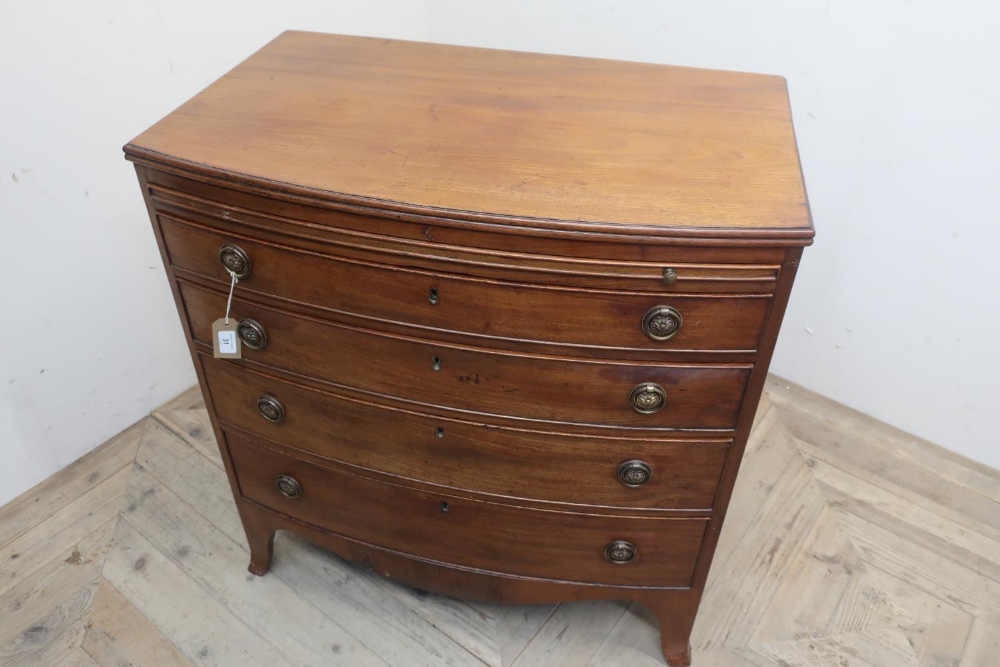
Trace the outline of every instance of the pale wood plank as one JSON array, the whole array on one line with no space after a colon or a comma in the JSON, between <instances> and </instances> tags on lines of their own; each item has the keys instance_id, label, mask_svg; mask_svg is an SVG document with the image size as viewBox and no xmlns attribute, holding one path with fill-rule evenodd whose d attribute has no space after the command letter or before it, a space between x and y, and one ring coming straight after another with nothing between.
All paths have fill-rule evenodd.
<instances>
[{"instance_id":1,"label":"pale wood plank","mask_svg":"<svg viewBox=\"0 0 1000 667\"><path fill-rule=\"evenodd\" d=\"M755 430L771 407L771 402L768 395L765 391L761 396L761 398L757 410L755 414L754 421L751 429L751 433Z\"/></svg>"},{"instance_id":2,"label":"pale wood plank","mask_svg":"<svg viewBox=\"0 0 1000 667\"><path fill-rule=\"evenodd\" d=\"M925 506L938 505L963 515L994 530L1000 530L1000 503L959 484L943 479L935 472L894 455L864 439L838 432L786 410L781 417L802 451L821 461L865 479L870 478L876 485L885 487L886 483L905 490Z\"/></svg>"},{"instance_id":3,"label":"pale wood plank","mask_svg":"<svg viewBox=\"0 0 1000 667\"><path fill-rule=\"evenodd\" d=\"M750 525L753 518L772 490L776 481L788 465L788 461L797 457L797 448L780 421L777 411L769 410L749 439L742 461L740 473L734 489L725 525L717 546L714 569L735 553L737 545Z\"/></svg>"},{"instance_id":4,"label":"pale wood plank","mask_svg":"<svg viewBox=\"0 0 1000 667\"><path fill-rule=\"evenodd\" d=\"M95 663L108 667L124 665L167 667L194 667L172 642L168 639L113 586L102 577L99 581L96 595L81 648Z\"/></svg>"},{"instance_id":5,"label":"pale wood plank","mask_svg":"<svg viewBox=\"0 0 1000 667\"><path fill-rule=\"evenodd\" d=\"M502 604L493 604L492 608L495 621L497 636L497 641L500 651L500 662L503 667L509 667L517 657L555 611L558 605L552 604L522 605Z\"/></svg>"},{"instance_id":6,"label":"pale wood plank","mask_svg":"<svg viewBox=\"0 0 1000 667\"><path fill-rule=\"evenodd\" d=\"M126 496L127 507L123 517L186 576L206 590L264 640L281 649L285 658L294 664L321 664L382 667L385 663L337 623L300 596L277 577L254 577L246 572L247 554L243 547L216 530L212 524L145 470L136 467ZM187 447L185 443L178 441L178 446Z\"/></svg>"},{"instance_id":7,"label":"pale wood plank","mask_svg":"<svg viewBox=\"0 0 1000 667\"><path fill-rule=\"evenodd\" d=\"M965 614L965 616L948 622L931 623L907 627L903 630L922 667L959 667L965 650L974 618Z\"/></svg>"},{"instance_id":8,"label":"pale wood plank","mask_svg":"<svg viewBox=\"0 0 1000 667\"><path fill-rule=\"evenodd\" d=\"M804 460L798 454L780 424L775 422L765 430L763 421L758 436L768 433L767 440L746 455L743 465L745 475L737 484L727 520L692 635L692 646L700 651L744 645L748 643L774 595L825 506L825 502ZM737 540L727 536L727 531L741 534Z\"/></svg>"},{"instance_id":9,"label":"pale wood plank","mask_svg":"<svg viewBox=\"0 0 1000 667\"><path fill-rule=\"evenodd\" d=\"M205 407L193 409L165 410L161 409L153 413L154 418L201 453L220 468L225 467L222 458L208 413Z\"/></svg>"},{"instance_id":10,"label":"pale wood plank","mask_svg":"<svg viewBox=\"0 0 1000 667\"><path fill-rule=\"evenodd\" d=\"M749 650L782 666L807 667L921 667L909 643L901 630L897 628L885 628L841 635L812 637L774 644L752 646Z\"/></svg>"},{"instance_id":11,"label":"pale wood plank","mask_svg":"<svg viewBox=\"0 0 1000 667\"><path fill-rule=\"evenodd\" d=\"M111 520L84 536L79 542L53 558L29 577L21 578L0 597L0 665L48 665L77 644L82 635L83 627L93 596L96 582L101 570L115 520Z\"/></svg>"},{"instance_id":12,"label":"pale wood plank","mask_svg":"<svg viewBox=\"0 0 1000 667\"><path fill-rule=\"evenodd\" d=\"M148 418L130 427L110 440L12 501L0 508L0 545L7 544L51 516L127 466L131 464Z\"/></svg>"},{"instance_id":13,"label":"pale wood plank","mask_svg":"<svg viewBox=\"0 0 1000 667\"><path fill-rule=\"evenodd\" d=\"M664 663L661 645L658 620L648 609L640 604L631 604L612 629L604 641L586 664L586 667L662 667ZM693 660L693 664L701 664Z\"/></svg>"},{"instance_id":14,"label":"pale wood plank","mask_svg":"<svg viewBox=\"0 0 1000 667\"><path fill-rule=\"evenodd\" d=\"M975 667L1000 665L1000 615L993 615L979 617L974 620L962 657L960 667Z\"/></svg>"},{"instance_id":15,"label":"pale wood plank","mask_svg":"<svg viewBox=\"0 0 1000 667\"><path fill-rule=\"evenodd\" d=\"M969 619L970 615L954 604L943 591L938 590L934 593L923 590L911 581L884 570L870 563L865 564L868 576L883 595L884 601L891 609L897 625L904 627L914 624L956 622Z\"/></svg>"},{"instance_id":16,"label":"pale wood plank","mask_svg":"<svg viewBox=\"0 0 1000 667\"><path fill-rule=\"evenodd\" d=\"M793 384L771 376L767 388L774 404L799 416L810 419L826 429L843 434L879 448L901 460L923 468L946 480L996 501L1000 501L1000 471L962 456L939 445L927 441Z\"/></svg>"},{"instance_id":17,"label":"pale wood plank","mask_svg":"<svg viewBox=\"0 0 1000 667\"><path fill-rule=\"evenodd\" d=\"M245 547L246 539L236 508L228 478L223 470L212 464L198 451L179 439L169 429L154 421L136 455L136 465L153 475L182 500L187 504L198 507L203 516L225 535Z\"/></svg>"},{"instance_id":18,"label":"pale wood plank","mask_svg":"<svg viewBox=\"0 0 1000 667\"><path fill-rule=\"evenodd\" d=\"M273 647L188 576L135 530L128 521L118 520L104 569L104 576L139 612L145 616L193 663L200 666L226 667L230 666L293 667L280 650Z\"/></svg>"},{"instance_id":19,"label":"pale wood plank","mask_svg":"<svg viewBox=\"0 0 1000 667\"><path fill-rule=\"evenodd\" d=\"M0 563L4 564L0 577L0 594L29 576L62 553L70 549L105 524L118 516L127 483L131 473L130 468L123 468L21 535L0 548Z\"/></svg>"},{"instance_id":20,"label":"pale wood plank","mask_svg":"<svg viewBox=\"0 0 1000 667\"><path fill-rule=\"evenodd\" d=\"M49 667L53 664L63 662L67 655L74 653L83 636L87 615L91 606L96 588L96 583L78 590L74 596L53 609L14 640L0 648L0 667Z\"/></svg>"},{"instance_id":21,"label":"pale wood plank","mask_svg":"<svg viewBox=\"0 0 1000 667\"><path fill-rule=\"evenodd\" d=\"M512 663L512 667L549 667L553 665L582 666L588 663L626 611L628 603L616 601L594 601L560 605Z\"/></svg>"},{"instance_id":22,"label":"pale wood plank","mask_svg":"<svg viewBox=\"0 0 1000 667\"><path fill-rule=\"evenodd\" d=\"M482 667L484 663L464 647L464 638L453 628L436 626L403 602L393 590L402 586L360 567L355 568L338 557L298 536L281 532L276 539L271 574L281 579L323 612L338 622L391 665L411 665L415 667L434 667L438 665Z\"/></svg>"},{"instance_id":23,"label":"pale wood plank","mask_svg":"<svg viewBox=\"0 0 1000 667\"><path fill-rule=\"evenodd\" d=\"M501 667L501 655L497 640L496 624L488 605L466 602L397 585L390 588L391 592L408 607L465 649L482 663L491 667Z\"/></svg>"},{"instance_id":24,"label":"pale wood plank","mask_svg":"<svg viewBox=\"0 0 1000 667\"><path fill-rule=\"evenodd\" d=\"M910 542L893 532L855 515L844 512L841 516L842 526L860 553L863 561L908 581L917 588L949 602L962 610L972 614L985 613L1000 609L1000 583L981 575L976 571L953 561L935 550Z\"/></svg>"},{"instance_id":25,"label":"pale wood plank","mask_svg":"<svg viewBox=\"0 0 1000 667\"><path fill-rule=\"evenodd\" d=\"M939 549L949 552L954 560L966 563L995 579L1000 578L1000 540L966 528L945 516L942 507L936 512L892 492L899 487L884 488L813 458L810 462L813 473L825 495L839 512L851 513L898 532L912 541L925 544L937 540Z\"/></svg>"},{"instance_id":26,"label":"pale wood plank","mask_svg":"<svg viewBox=\"0 0 1000 667\"><path fill-rule=\"evenodd\" d=\"M158 413L165 412L170 412L180 410L190 410L205 409L205 401L199 385L194 385L177 396L162 405L153 412L154 418Z\"/></svg>"},{"instance_id":27,"label":"pale wood plank","mask_svg":"<svg viewBox=\"0 0 1000 667\"><path fill-rule=\"evenodd\" d=\"M59 660L51 665L51 667L104 667L96 662L85 652L81 648L77 647L67 653ZM110 665L106 667L119 667L119 665ZM134 666L139 667L139 665Z\"/></svg>"},{"instance_id":28,"label":"pale wood plank","mask_svg":"<svg viewBox=\"0 0 1000 667\"><path fill-rule=\"evenodd\" d=\"M867 571L858 554L842 530L834 512L828 508L823 510L811 533L802 544L794 562L775 593L750 642L767 644L816 635L835 635L892 625L895 618L882 593L867 575Z\"/></svg>"},{"instance_id":29,"label":"pale wood plank","mask_svg":"<svg viewBox=\"0 0 1000 667\"><path fill-rule=\"evenodd\" d=\"M780 662L773 660L766 656L753 653L747 648L732 648L728 649L707 651L697 651L692 654L692 665L699 667L798 667L785 662Z\"/></svg>"}]
</instances>

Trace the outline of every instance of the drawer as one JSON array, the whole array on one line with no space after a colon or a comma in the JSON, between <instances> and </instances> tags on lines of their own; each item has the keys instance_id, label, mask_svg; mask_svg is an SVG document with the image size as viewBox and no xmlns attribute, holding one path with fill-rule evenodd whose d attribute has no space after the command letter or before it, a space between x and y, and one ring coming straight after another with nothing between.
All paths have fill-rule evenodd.
<instances>
[{"instance_id":1,"label":"drawer","mask_svg":"<svg viewBox=\"0 0 1000 667\"><path fill-rule=\"evenodd\" d=\"M751 364L644 364L513 354L386 334L290 313L233 298L232 318L255 320L266 333L266 345L257 351L244 346L243 358L326 382L421 405L438 406L471 413L538 421L652 429L731 429L735 426ZM180 289L194 340L211 345L211 324L225 313L225 295L181 281ZM650 414L638 413L631 403L633 392L640 394L635 401L659 401L662 408Z\"/></svg>"},{"instance_id":2,"label":"drawer","mask_svg":"<svg viewBox=\"0 0 1000 667\"><path fill-rule=\"evenodd\" d=\"M299 237L326 240L346 236L374 241L387 240L417 244L436 253L448 248L513 255L562 257L571 261L586 259L606 261L725 265L733 269L768 266L776 269L784 262L785 248L772 244L742 243L736 245L713 242L691 245L649 236L641 237L616 235L605 230L603 234L567 234L560 230L551 233L526 226L515 228L486 224L468 224L452 220L409 215L381 207L340 206L283 196L279 193L234 185L230 179L186 178L174 171L147 167L145 171L149 196L157 212L187 219L196 219L218 227L270 230Z\"/></svg>"},{"instance_id":3,"label":"drawer","mask_svg":"<svg viewBox=\"0 0 1000 667\"><path fill-rule=\"evenodd\" d=\"M656 247L645 242L623 247L606 242L572 245L573 257L546 254L570 249L514 235L478 234L471 248L443 240L456 231L366 215L320 210L265 198L214 189L201 182L183 181L184 192L156 185L150 187L151 197L160 215L284 245L363 260L519 282L637 291L719 293L773 293L780 270L780 255L775 263L755 263L747 247L734 254L732 248ZM496 242L498 236L506 241L519 241L529 252L489 247L488 241ZM619 254L627 247L632 261L623 261ZM207 188L211 200L193 194ZM602 251L619 259L600 259Z\"/></svg>"},{"instance_id":4,"label":"drawer","mask_svg":"<svg viewBox=\"0 0 1000 667\"><path fill-rule=\"evenodd\" d=\"M571 287L522 283L439 272L304 251L216 231L161 215L159 220L171 264L180 269L228 282L229 278L218 257L223 244L237 244L250 260L251 273L240 281L238 289L245 294L257 293L318 307L332 312L426 329L452 331L485 339L529 341L562 345L668 351L756 351L771 299L769 294L668 294L627 289L630 282L623 280L623 289ZM667 335L677 321L680 327L666 341L651 337ZM656 313L669 313L669 317L656 317Z\"/></svg>"},{"instance_id":5,"label":"drawer","mask_svg":"<svg viewBox=\"0 0 1000 667\"><path fill-rule=\"evenodd\" d=\"M536 510L421 491L307 463L260 446L229 432L227 442L242 497L307 523L347 537L433 561L506 574L620 586L689 587L708 519L701 518L674 518L615 516ZM619 541L634 546L634 556L626 563L610 562L605 549ZM279 475L285 491L296 497L288 497L279 488Z\"/></svg>"},{"instance_id":6,"label":"drawer","mask_svg":"<svg viewBox=\"0 0 1000 667\"><path fill-rule=\"evenodd\" d=\"M403 410L312 389L202 355L202 366L216 414L223 423L310 454L427 483L510 498L607 507L663 509L711 509L729 446L729 440L675 440L640 438L581 436L508 428ZM278 423L264 418L257 406L261 396L271 396L282 404L285 417Z\"/></svg>"}]
</instances>

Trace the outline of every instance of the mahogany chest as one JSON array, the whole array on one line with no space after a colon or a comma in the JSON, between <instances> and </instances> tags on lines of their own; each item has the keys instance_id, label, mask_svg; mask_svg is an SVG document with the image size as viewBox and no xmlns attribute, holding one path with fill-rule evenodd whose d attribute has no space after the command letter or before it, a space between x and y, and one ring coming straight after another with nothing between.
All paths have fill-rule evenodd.
<instances>
[{"instance_id":1,"label":"mahogany chest","mask_svg":"<svg viewBox=\"0 0 1000 667\"><path fill-rule=\"evenodd\" d=\"M343 556L412 586L460 597L520 603L619 598L641 601L658 615L667 662L688 665L690 634L803 246L813 237L784 83L779 77L352 37L286 32L124 147L134 162L249 543L252 573L267 572L275 530L294 531ZM240 341L241 358L213 358L213 322L224 317L232 287L229 315Z\"/></svg>"}]
</instances>

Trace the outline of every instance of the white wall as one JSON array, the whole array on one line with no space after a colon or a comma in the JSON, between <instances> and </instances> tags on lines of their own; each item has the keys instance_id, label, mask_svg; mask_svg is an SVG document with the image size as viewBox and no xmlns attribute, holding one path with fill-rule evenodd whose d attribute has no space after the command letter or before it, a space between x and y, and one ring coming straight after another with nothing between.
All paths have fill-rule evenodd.
<instances>
[{"instance_id":1,"label":"white wall","mask_svg":"<svg viewBox=\"0 0 1000 667\"><path fill-rule=\"evenodd\" d=\"M423 4L389 0L354 3L301 2L103 0L90 2L0 2L0 506L197 382L132 166L123 159L121 146L286 27L425 39Z\"/></svg>"},{"instance_id":2,"label":"white wall","mask_svg":"<svg viewBox=\"0 0 1000 667\"><path fill-rule=\"evenodd\" d=\"M1000 455L987 415L1000 400L994 356L1000 296L992 255L1000 245L1000 221L992 194L1000 180L1000 43L993 34L1000 23L998 4L969 0L758 0L591 2L583 0L509 0L493 3L450 0L322 2L100 0L95 2L3 3L0 12L0 505L68 463L193 383L195 378L131 168L121 157L120 146L283 29L297 28L775 73L787 75L818 237L807 252L772 369L794 381L998 468Z\"/></svg>"}]
</instances>

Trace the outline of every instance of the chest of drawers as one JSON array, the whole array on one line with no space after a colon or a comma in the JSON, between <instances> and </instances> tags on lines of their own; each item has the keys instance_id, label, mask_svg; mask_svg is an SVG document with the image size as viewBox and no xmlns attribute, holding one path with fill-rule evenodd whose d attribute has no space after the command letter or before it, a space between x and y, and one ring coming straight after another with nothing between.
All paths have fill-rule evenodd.
<instances>
[{"instance_id":1,"label":"chest of drawers","mask_svg":"<svg viewBox=\"0 0 1000 667\"><path fill-rule=\"evenodd\" d=\"M658 615L667 662L688 665L690 634L800 256L813 237L783 81L776 77L305 33L285 33L124 147L136 169L247 536L254 575L268 571L275 530L293 531L390 578L448 595L505 602L545 602L613 598L640 600ZM240 359L213 358L213 325L225 312L234 276L230 314L242 343Z\"/></svg>"}]
</instances>

